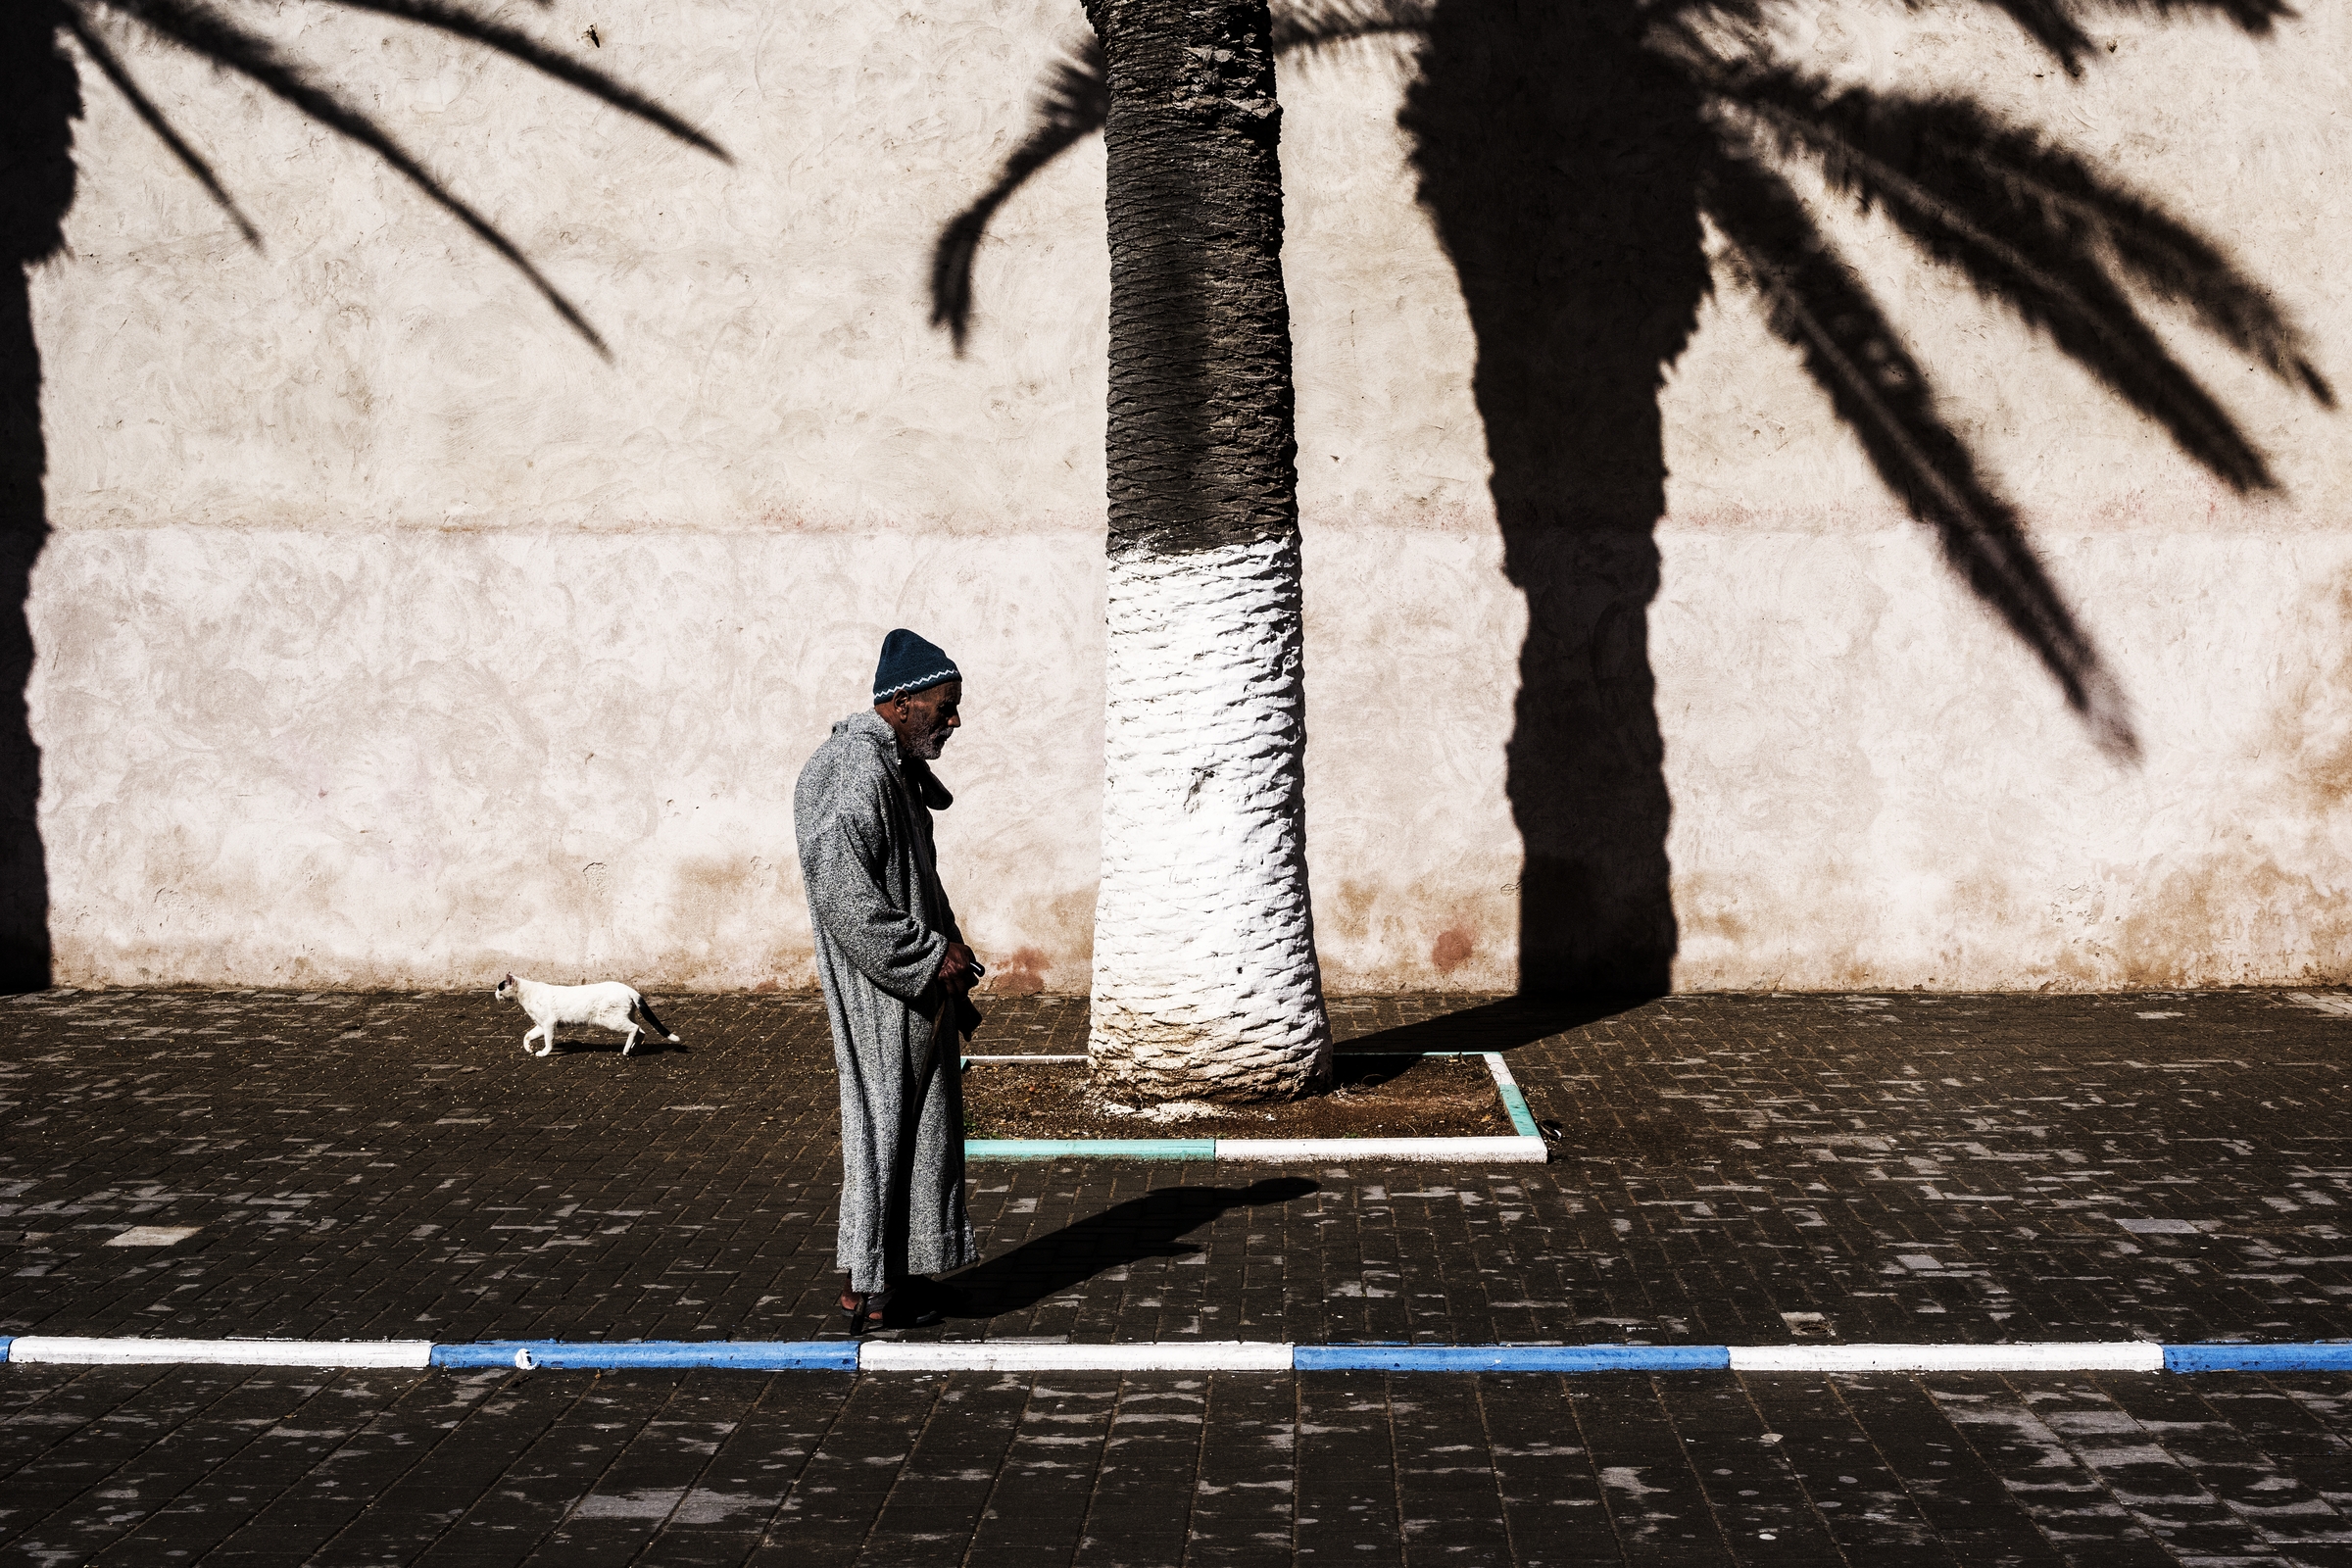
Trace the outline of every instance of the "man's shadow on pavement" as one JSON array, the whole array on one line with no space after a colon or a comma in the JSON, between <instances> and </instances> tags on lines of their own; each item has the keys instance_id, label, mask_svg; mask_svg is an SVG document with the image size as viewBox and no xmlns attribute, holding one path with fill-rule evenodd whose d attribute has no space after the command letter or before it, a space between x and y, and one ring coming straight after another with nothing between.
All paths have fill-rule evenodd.
<instances>
[{"instance_id":1,"label":"man's shadow on pavement","mask_svg":"<svg viewBox=\"0 0 2352 1568\"><path fill-rule=\"evenodd\" d=\"M985 1318L1025 1310L1108 1269L1147 1258L1190 1255L1201 1250L1178 1239L1235 1208L1280 1204L1320 1191L1319 1184L1301 1177L1264 1179L1245 1188L1176 1186L1155 1190L1034 1240L953 1278L953 1283L964 1296L965 1305L956 1315Z\"/></svg>"}]
</instances>

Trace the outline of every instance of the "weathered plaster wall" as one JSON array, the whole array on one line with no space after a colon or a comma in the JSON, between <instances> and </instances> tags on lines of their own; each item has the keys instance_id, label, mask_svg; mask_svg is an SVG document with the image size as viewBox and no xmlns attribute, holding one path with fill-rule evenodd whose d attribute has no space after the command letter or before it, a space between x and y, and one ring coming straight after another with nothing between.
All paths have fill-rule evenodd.
<instances>
[{"instance_id":1,"label":"weathered plaster wall","mask_svg":"<svg viewBox=\"0 0 2352 1568\"><path fill-rule=\"evenodd\" d=\"M807 919L790 852L791 776L829 723L860 701L880 633L909 623L947 645L972 677L942 845L969 935L1010 985L1084 986L1100 828L1103 258L1100 146L1081 147L1008 204L978 266L979 325L962 361L925 321L929 243L1021 131L1030 83L1078 17L1058 3L915 9L564 1L498 13L648 90L730 149L724 164L451 40L299 4L257 13L493 218L596 322L613 358L593 354L509 270L365 155L202 68L137 47L132 62L254 217L267 247L249 249L93 74L68 258L37 277L55 536L35 579L33 703L60 978L73 983L486 984L505 969L698 988L807 983ZM1952 578L1745 296L1724 278L1665 390L1670 497L1649 641L1674 815L1669 847L1683 986L2120 986L2342 977L2352 788L2352 423L2298 399L2159 310L2167 339L2270 452L2281 493L2231 498L2060 356L1857 214L1838 219L2132 699L2145 754L2135 766L2102 757L2032 657ZM1407 72L1396 49L1366 44L1289 71L1284 82L1307 562L1310 838L1320 947L1334 988L1505 987L1514 980L1519 849L1502 784L1524 607L1501 573L1460 291L1414 195L1394 117ZM1925 72L2059 131L2229 241L2313 330L2322 368L2350 382L2345 22L2324 9L2263 44L2211 25L2116 23L2097 70L2069 83L1988 14L1886 3L1805 12L1788 48L1860 81Z\"/></svg>"}]
</instances>

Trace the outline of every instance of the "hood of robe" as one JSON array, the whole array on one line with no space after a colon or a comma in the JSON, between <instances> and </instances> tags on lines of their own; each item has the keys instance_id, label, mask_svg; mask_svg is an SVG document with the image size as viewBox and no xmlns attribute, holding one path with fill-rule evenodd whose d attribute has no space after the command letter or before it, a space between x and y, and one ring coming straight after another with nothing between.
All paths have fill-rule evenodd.
<instances>
[{"instance_id":1,"label":"hood of robe","mask_svg":"<svg viewBox=\"0 0 2352 1568\"><path fill-rule=\"evenodd\" d=\"M869 709L856 712L832 725L831 734L861 740L872 746L886 766L899 774L918 801L932 810L945 810L954 805L954 797L923 760L901 757L895 732L885 720Z\"/></svg>"}]
</instances>

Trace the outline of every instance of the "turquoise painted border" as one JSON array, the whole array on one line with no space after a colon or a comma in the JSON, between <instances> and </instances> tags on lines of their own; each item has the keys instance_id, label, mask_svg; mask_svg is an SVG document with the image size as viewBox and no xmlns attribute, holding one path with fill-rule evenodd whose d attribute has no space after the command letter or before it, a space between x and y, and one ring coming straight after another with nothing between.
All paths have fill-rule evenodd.
<instances>
[{"instance_id":1,"label":"turquoise painted border","mask_svg":"<svg viewBox=\"0 0 2352 1568\"><path fill-rule=\"evenodd\" d=\"M1539 1138L1543 1135L1533 1118L1522 1093L1515 1084L1497 1085L1504 1105L1515 1131L1519 1136Z\"/></svg>"},{"instance_id":2,"label":"turquoise painted border","mask_svg":"<svg viewBox=\"0 0 2352 1568\"><path fill-rule=\"evenodd\" d=\"M1069 1140L966 1140L964 1144L966 1159L1049 1159L1072 1157L1214 1160L1215 1154L1214 1139Z\"/></svg>"}]
</instances>

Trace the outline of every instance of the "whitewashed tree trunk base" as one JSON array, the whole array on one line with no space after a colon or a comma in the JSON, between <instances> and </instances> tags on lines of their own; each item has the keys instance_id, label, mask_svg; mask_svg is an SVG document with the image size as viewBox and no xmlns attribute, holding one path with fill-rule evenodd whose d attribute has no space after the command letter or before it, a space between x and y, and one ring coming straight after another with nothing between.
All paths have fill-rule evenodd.
<instances>
[{"instance_id":1,"label":"whitewashed tree trunk base","mask_svg":"<svg viewBox=\"0 0 2352 1568\"><path fill-rule=\"evenodd\" d=\"M1132 553L1109 562L1103 857L1095 936L1091 1053L1098 1084L1121 1098L1243 1101L1289 1097L1328 1078L1331 1043L1314 952L1304 857L1302 763L1304 746L1298 547L1296 535L1175 555Z\"/></svg>"}]
</instances>

